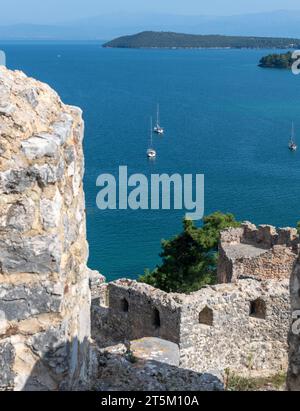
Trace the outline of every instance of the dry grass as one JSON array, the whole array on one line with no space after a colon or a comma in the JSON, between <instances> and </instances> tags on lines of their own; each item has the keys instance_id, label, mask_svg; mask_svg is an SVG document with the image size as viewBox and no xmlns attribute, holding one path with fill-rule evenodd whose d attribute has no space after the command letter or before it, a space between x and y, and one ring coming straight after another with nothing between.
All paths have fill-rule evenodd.
<instances>
[{"instance_id":1,"label":"dry grass","mask_svg":"<svg viewBox=\"0 0 300 411\"><path fill-rule=\"evenodd\" d=\"M242 377L235 374L231 372L227 371L226 384L226 390L229 391L281 391L285 389L286 377L286 373L278 373L274 375L263 377Z\"/></svg>"}]
</instances>

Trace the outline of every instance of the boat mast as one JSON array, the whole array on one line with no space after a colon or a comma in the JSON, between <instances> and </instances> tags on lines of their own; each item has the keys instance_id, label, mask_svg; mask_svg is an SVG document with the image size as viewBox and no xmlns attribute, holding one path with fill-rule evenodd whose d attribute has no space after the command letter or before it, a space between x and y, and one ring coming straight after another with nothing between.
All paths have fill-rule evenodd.
<instances>
[{"instance_id":1,"label":"boat mast","mask_svg":"<svg viewBox=\"0 0 300 411\"><path fill-rule=\"evenodd\" d=\"M153 124L152 117L150 117L150 148L152 148L153 140L153 129L152 131Z\"/></svg>"},{"instance_id":2,"label":"boat mast","mask_svg":"<svg viewBox=\"0 0 300 411\"><path fill-rule=\"evenodd\" d=\"M292 122L292 126L291 137L291 141L294 142L295 131L294 128L294 122Z\"/></svg>"}]
</instances>

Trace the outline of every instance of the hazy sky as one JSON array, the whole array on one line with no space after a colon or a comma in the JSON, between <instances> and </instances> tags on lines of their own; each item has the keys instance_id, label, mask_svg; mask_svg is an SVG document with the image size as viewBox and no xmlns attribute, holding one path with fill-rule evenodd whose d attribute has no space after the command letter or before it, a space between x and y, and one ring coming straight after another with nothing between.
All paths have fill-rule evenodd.
<instances>
[{"instance_id":1,"label":"hazy sky","mask_svg":"<svg viewBox=\"0 0 300 411\"><path fill-rule=\"evenodd\" d=\"M204 14L225 15L278 10L300 10L299 0L8 0L10 1L1 0L0 23L1 25L19 22L49 23L58 22L110 13L122 12L158 12L180 14Z\"/></svg>"}]
</instances>

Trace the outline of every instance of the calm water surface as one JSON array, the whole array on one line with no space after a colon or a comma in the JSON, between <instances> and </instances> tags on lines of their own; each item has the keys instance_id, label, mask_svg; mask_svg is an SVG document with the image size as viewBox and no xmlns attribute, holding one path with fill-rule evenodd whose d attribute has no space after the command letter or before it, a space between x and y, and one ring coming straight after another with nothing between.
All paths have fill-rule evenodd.
<instances>
[{"instance_id":1,"label":"calm water surface","mask_svg":"<svg viewBox=\"0 0 300 411\"><path fill-rule=\"evenodd\" d=\"M97 193L96 178L102 172L117 174L119 165L127 165L130 173L205 173L205 213L220 210L234 213L239 219L282 226L293 225L300 219L300 152L289 153L287 146L292 120L294 120L300 144L300 76L293 76L290 71L261 69L256 66L259 58L271 51L262 50L132 50L102 49L100 44L0 44L7 54L8 66L14 69L21 69L28 74L48 83L58 91L64 102L81 107L84 111L86 130L84 145L86 161L85 187L86 195L88 236L90 247L90 266L99 270L110 279L127 276L134 278L147 267L153 268L157 262L161 238L168 238L180 231L183 212L165 211L139 212L125 211L98 211L95 202ZM155 113L157 100L161 105L161 121L166 130L165 137L154 137L158 156L154 163L149 163L145 155L148 140L149 116Z\"/></svg>"}]
</instances>

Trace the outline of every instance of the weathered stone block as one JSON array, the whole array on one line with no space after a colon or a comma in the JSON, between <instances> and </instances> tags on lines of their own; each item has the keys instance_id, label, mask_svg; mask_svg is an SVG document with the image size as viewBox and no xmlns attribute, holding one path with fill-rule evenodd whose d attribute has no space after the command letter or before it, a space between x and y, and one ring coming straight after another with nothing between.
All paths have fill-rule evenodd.
<instances>
[{"instance_id":1,"label":"weathered stone block","mask_svg":"<svg viewBox=\"0 0 300 411\"><path fill-rule=\"evenodd\" d=\"M34 175L31 173L30 169L16 169L14 170L8 170L0 173L0 189L4 194L17 193L22 193L26 190L32 186L35 181Z\"/></svg>"},{"instance_id":2,"label":"weathered stone block","mask_svg":"<svg viewBox=\"0 0 300 411\"><path fill-rule=\"evenodd\" d=\"M8 321L19 321L38 314L52 312L59 312L62 301L63 293L63 289L59 295L57 285L53 286L51 283L47 284L45 283L43 286L39 285L26 286L26 285L0 285L0 310Z\"/></svg>"},{"instance_id":3,"label":"weathered stone block","mask_svg":"<svg viewBox=\"0 0 300 411\"><path fill-rule=\"evenodd\" d=\"M6 238L0 238L0 271L2 274L25 273L36 273L38 274L58 272L60 268L61 256L62 251L60 242L57 235L42 236L38 235L34 237L24 237L12 233L11 236L7 236Z\"/></svg>"},{"instance_id":4,"label":"weathered stone block","mask_svg":"<svg viewBox=\"0 0 300 411\"><path fill-rule=\"evenodd\" d=\"M34 201L30 198L25 198L24 200L18 201L14 204L11 205L7 212L7 219L6 224L7 228L24 232L31 229L35 220L35 205Z\"/></svg>"}]
</instances>

